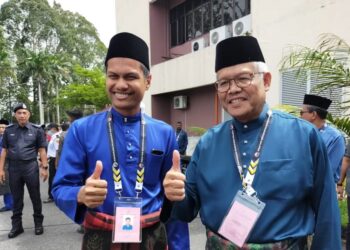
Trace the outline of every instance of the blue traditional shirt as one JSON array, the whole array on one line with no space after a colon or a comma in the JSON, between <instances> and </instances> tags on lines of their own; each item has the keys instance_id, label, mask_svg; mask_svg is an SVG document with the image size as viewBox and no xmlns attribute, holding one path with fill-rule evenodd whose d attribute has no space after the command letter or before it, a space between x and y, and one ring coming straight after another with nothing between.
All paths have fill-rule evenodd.
<instances>
[{"instance_id":1,"label":"blue traditional shirt","mask_svg":"<svg viewBox=\"0 0 350 250\"><path fill-rule=\"evenodd\" d=\"M257 192L258 198L267 204L249 237L248 243L267 243L302 237L314 233L312 249L332 249L336 250L341 249L340 224L340 217L334 182L328 160L325 146L320 135L314 126L303 120L281 112L274 111L263 145L255 178L252 186ZM219 228L231 206L232 201L238 190L242 190L242 182L234 158L230 125L232 124L236 127L241 160L246 170L256 148L260 131L267 114L268 108L266 104L258 119L247 123L242 123L234 119L223 123L208 130L197 145L186 173L186 198L180 202L175 202L171 217L187 221L193 220L199 211L203 225L217 234Z\"/></svg>"},{"instance_id":2,"label":"blue traditional shirt","mask_svg":"<svg viewBox=\"0 0 350 250\"><path fill-rule=\"evenodd\" d=\"M101 160L103 164L103 171L100 177L108 182L108 192L105 202L100 206L92 210L113 215L114 199L116 195L113 178L112 169L112 159L110 146L108 137L107 120L107 112L102 112L75 121L68 131L56 175L53 183L52 192L57 206L78 224L82 222L87 208L83 205L78 205L77 196L79 190L84 184L86 179L93 173L97 160ZM142 214L148 214L157 211L162 207L164 194L162 185L162 181L166 173L172 167L172 158L173 150L177 148L175 136L173 130L170 125L145 115L144 116L146 124L145 170L143 188L141 195L142 199ZM140 113L134 116L123 116L112 108L113 125L123 187L122 195L128 197L135 197L136 169L139 162L140 148L140 125L141 115Z\"/></svg>"},{"instance_id":3,"label":"blue traditional shirt","mask_svg":"<svg viewBox=\"0 0 350 250\"><path fill-rule=\"evenodd\" d=\"M331 126L325 123L323 127L319 129L320 132L326 146L329 160L331 168L333 169L333 172L334 182L338 182L340 177L341 168L342 162L343 157L345 153L345 140L341 133L338 130Z\"/></svg>"}]
</instances>

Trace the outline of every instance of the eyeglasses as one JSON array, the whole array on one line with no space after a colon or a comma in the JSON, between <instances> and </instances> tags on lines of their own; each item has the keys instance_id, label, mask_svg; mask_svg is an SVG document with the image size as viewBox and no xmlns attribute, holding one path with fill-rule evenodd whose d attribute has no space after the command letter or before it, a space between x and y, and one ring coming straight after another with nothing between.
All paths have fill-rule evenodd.
<instances>
[{"instance_id":1,"label":"eyeglasses","mask_svg":"<svg viewBox=\"0 0 350 250\"><path fill-rule=\"evenodd\" d=\"M234 82L238 88L245 88L251 85L252 82L256 74L264 74L264 72L256 72L254 73L248 73L242 74L234 78L230 79L224 79L218 80L215 82L214 83L216 88L218 92L224 92L228 91L233 83Z\"/></svg>"}]
</instances>

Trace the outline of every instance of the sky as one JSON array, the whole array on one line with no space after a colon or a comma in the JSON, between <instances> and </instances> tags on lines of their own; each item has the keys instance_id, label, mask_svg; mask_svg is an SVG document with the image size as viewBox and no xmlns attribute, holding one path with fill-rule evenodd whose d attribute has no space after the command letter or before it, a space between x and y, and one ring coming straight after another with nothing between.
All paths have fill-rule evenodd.
<instances>
[{"instance_id":1,"label":"sky","mask_svg":"<svg viewBox=\"0 0 350 250\"><path fill-rule=\"evenodd\" d=\"M110 38L116 33L115 10L115 0L55 0L56 2L60 4L63 9L78 13L83 16L95 26L101 40L107 47L109 43ZM6 0L0 0L0 5L8 1ZM54 0L47 0L52 5Z\"/></svg>"}]
</instances>

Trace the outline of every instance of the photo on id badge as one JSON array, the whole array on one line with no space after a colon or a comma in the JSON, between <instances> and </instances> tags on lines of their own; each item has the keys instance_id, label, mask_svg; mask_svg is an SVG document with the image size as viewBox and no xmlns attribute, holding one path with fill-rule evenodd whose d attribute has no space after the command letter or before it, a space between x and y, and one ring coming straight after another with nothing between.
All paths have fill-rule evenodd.
<instances>
[{"instance_id":1,"label":"photo on id badge","mask_svg":"<svg viewBox=\"0 0 350 250\"><path fill-rule=\"evenodd\" d=\"M116 210L116 220L114 227L113 238L113 242L121 242L126 243L137 242L141 242L141 238L140 215L140 210L139 208L127 207L117 207Z\"/></svg>"},{"instance_id":2,"label":"photo on id badge","mask_svg":"<svg viewBox=\"0 0 350 250\"><path fill-rule=\"evenodd\" d=\"M124 230L129 231L133 229L132 216L130 215L125 215L124 218L124 224L122 226L122 230Z\"/></svg>"}]
</instances>

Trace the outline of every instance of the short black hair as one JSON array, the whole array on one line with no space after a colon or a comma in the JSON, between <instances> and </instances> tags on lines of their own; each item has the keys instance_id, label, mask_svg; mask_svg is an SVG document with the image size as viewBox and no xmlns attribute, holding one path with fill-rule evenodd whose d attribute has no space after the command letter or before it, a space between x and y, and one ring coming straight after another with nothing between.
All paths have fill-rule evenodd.
<instances>
[{"instance_id":1,"label":"short black hair","mask_svg":"<svg viewBox=\"0 0 350 250\"><path fill-rule=\"evenodd\" d=\"M0 119L0 124L9 125L9 121L4 119Z\"/></svg>"},{"instance_id":2,"label":"short black hair","mask_svg":"<svg viewBox=\"0 0 350 250\"><path fill-rule=\"evenodd\" d=\"M68 125L70 124L65 122L61 124L61 127L62 131L67 131L70 125Z\"/></svg>"},{"instance_id":3,"label":"short black hair","mask_svg":"<svg viewBox=\"0 0 350 250\"><path fill-rule=\"evenodd\" d=\"M77 109L71 109L73 110L66 111L67 115L71 117L74 120L76 120L82 117L83 117L83 112L81 110Z\"/></svg>"},{"instance_id":4,"label":"short black hair","mask_svg":"<svg viewBox=\"0 0 350 250\"><path fill-rule=\"evenodd\" d=\"M58 124L54 123L50 123L47 127L48 131L49 130L53 128L55 128L57 131L59 128Z\"/></svg>"}]
</instances>

